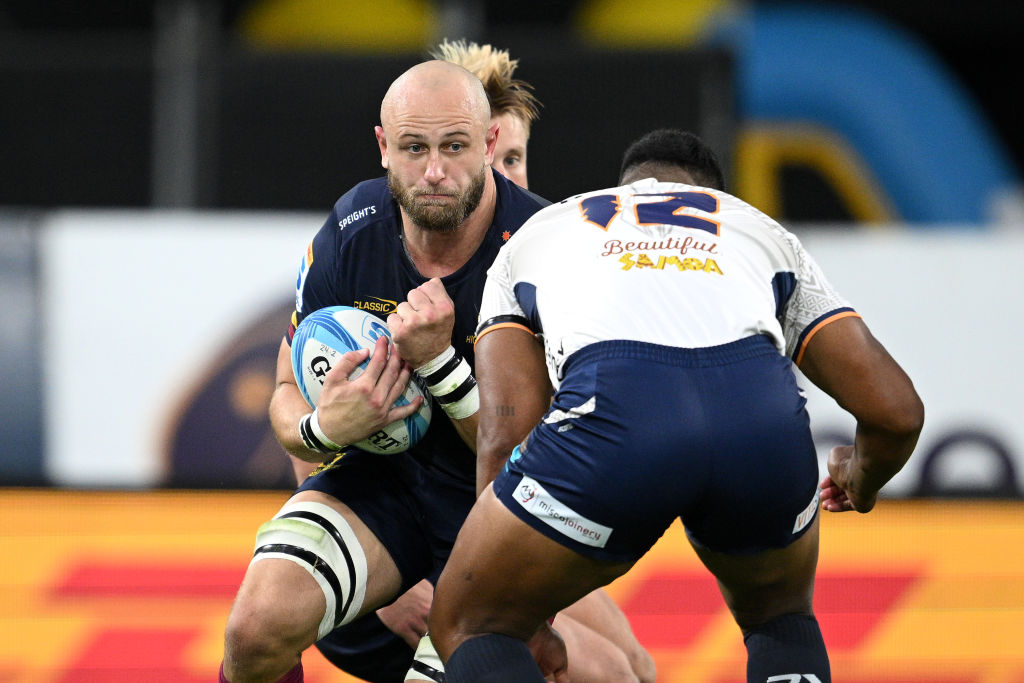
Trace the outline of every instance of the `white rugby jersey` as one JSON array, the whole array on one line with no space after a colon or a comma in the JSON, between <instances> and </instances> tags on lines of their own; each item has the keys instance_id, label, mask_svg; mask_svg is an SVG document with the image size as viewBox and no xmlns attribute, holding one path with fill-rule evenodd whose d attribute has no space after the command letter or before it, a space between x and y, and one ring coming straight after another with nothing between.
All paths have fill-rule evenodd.
<instances>
[{"instance_id":1,"label":"white rugby jersey","mask_svg":"<svg viewBox=\"0 0 1024 683\"><path fill-rule=\"evenodd\" d=\"M549 372L553 385L557 388L565 359L587 344L605 340L631 340L688 348L715 346L758 334L768 335L780 350L798 362L809 337L828 322L857 313L837 294L795 236L760 211L728 193L690 185L662 183L650 178L625 186L581 194L539 211L504 245L489 270L482 301L477 339L498 326L521 325L543 336Z\"/></svg>"}]
</instances>

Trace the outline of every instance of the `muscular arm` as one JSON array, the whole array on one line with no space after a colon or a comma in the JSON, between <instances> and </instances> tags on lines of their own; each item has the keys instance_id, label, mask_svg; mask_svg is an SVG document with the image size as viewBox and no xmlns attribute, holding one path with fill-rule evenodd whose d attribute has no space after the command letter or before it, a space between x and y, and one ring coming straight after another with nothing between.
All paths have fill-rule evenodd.
<instances>
[{"instance_id":1,"label":"muscular arm","mask_svg":"<svg viewBox=\"0 0 1024 683\"><path fill-rule=\"evenodd\" d=\"M396 347L405 359L415 368L419 368L442 353L450 345L456 312L452 300L448 295L440 278L432 279L408 293L407 300L399 304L396 309L387 319ZM472 450L476 450L479 414L474 414L466 418L458 419L450 418L458 434Z\"/></svg>"},{"instance_id":2,"label":"muscular arm","mask_svg":"<svg viewBox=\"0 0 1024 683\"><path fill-rule=\"evenodd\" d=\"M913 451L923 424L924 407L910 379L859 318L847 317L825 326L810 339L799 367L807 378L835 399L840 406L852 414L857 422L854 445L835 448L829 459L829 481L824 485L826 509L837 511L852 509L865 513L874 506L878 492L904 465ZM842 490L828 490L830 485Z\"/></svg>"},{"instance_id":3,"label":"muscular arm","mask_svg":"<svg viewBox=\"0 0 1024 683\"><path fill-rule=\"evenodd\" d=\"M271 424L276 437L284 449L291 455L306 462L319 463L326 457L322 454L305 448L298 429L299 420L311 411L296 384L292 368L290 346L283 340L279 349L276 368L276 386L270 402L269 413Z\"/></svg>"},{"instance_id":4,"label":"muscular arm","mask_svg":"<svg viewBox=\"0 0 1024 683\"><path fill-rule=\"evenodd\" d=\"M479 412L467 418L459 420L453 419L451 420L457 432L470 449L475 452L477 449L478 427L479 421Z\"/></svg>"},{"instance_id":5,"label":"muscular arm","mask_svg":"<svg viewBox=\"0 0 1024 683\"><path fill-rule=\"evenodd\" d=\"M550 405L552 389L546 370L543 347L536 337L519 328L503 328L491 331L479 339L475 350L477 376L480 392L479 427L477 437L477 495L498 475L515 446L521 442L542 417Z\"/></svg>"}]
</instances>

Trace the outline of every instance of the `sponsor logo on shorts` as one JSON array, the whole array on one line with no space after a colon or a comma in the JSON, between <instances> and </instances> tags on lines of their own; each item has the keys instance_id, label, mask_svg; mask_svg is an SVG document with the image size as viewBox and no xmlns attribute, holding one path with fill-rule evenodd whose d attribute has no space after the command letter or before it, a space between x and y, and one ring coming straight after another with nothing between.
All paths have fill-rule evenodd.
<instances>
[{"instance_id":1,"label":"sponsor logo on shorts","mask_svg":"<svg viewBox=\"0 0 1024 683\"><path fill-rule=\"evenodd\" d=\"M517 497L520 503L523 504L527 503L533 499L536 495L536 488L530 484L522 482L517 490Z\"/></svg>"},{"instance_id":2,"label":"sponsor logo on shorts","mask_svg":"<svg viewBox=\"0 0 1024 683\"><path fill-rule=\"evenodd\" d=\"M525 475L516 491L515 498L524 509L532 515L569 538L590 546L604 548L613 529L599 524L582 516L550 495L537 481Z\"/></svg>"},{"instance_id":3,"label":"sponsor logo on shorts","mask_svg":"<svg viewBox=\"0 0 1024 683\"><path fill-rule=\"evenodd\" d=\"M808 506L796 516L792 533L797 533L806 527L813 519L818 507L819 499L819 491L816 491Z\"/></svg>"}]
</instances>

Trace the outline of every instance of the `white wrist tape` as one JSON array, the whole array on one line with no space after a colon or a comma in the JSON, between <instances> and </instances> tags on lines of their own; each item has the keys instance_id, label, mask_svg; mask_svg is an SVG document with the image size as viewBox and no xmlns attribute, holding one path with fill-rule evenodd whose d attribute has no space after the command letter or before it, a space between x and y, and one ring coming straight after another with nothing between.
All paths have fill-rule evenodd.
<instances>
[{"instance_id":1,"label":"white wrist tape","mask_svg":"<svg viewBox=\"0 0 1024 683\"><path fill-rule=\"evenodd\" d=\"M456 355L456 350L450 345L446 350L433 359L416 368L415 371L422 377L426 377L432 374L452 358Z\"/></svg>"},{"instance_id":2,"label":"white wrist tape","mask_svg":"<svg viewBox=\"0 0 1024 683\"><path fill-rule=\"evenodd\" d=\"M475 379L470 375L468 379L472 384L468 393L461 398L451 403L445 403L439 397L443 410L453 419L466 419L479 411L480 404L479 391Z\"/></svg>"},{"instance_id":3,"label":"white wrist tape","mask_svg":"<svg viewBox=\"0 0 1024 683\"><path fill-rule=\"evenodd\" d=\"M479 410L479 391L468 362L451 346L438 356L416 370L417 373L427 386L428 390L441 405L445 412L453 419L463 419L471 416Z\"/></svg>"},{"instance_id":4,"label":"white wrist tape","mask_svg":"<svg viewBox=\"0 0 1024 683\"><path fill-rule=\"evenodd\" d=\"M316 409L311 413L310 425L315 436L327 447L336 451L341 450L342 446L336 443L326 435L319 424L318 417L318 409Z\"/></svg>"},{"instance_id":5,"label":"white wrist tape","mask_svg":"<svg viewBox=\"0 0 1024 683\"><path fill-rule=\"evenodd\" d=\"M313 412L305 416L300 420L299 427L299 432L305 446L309 449L325 454L334 454L338 452L342 449L341 445L337 444L324 433L318 422L318 413L316 409Z\"/></svg>"}]
</instances>

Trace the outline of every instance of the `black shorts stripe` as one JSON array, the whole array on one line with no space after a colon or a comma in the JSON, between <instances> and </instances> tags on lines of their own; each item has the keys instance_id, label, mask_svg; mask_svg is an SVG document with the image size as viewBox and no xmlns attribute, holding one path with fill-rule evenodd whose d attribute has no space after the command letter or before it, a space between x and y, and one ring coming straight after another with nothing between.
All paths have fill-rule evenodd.
<instances>
[{"instance_id":1,"label":"black shorts stripe","mask_svg":"<svg viewBox=\"0 0 1024 683\"><path fill-rule=\"evenodd\" d=\"M302 518L314 522L326 530L331 536L343 554L347 566L349 577L349 585L350 589L343 605L340 596L337 604L335 626L339 626L351 605L355 593L356 573L353 559L338 529L325 518L315 513L303 510L286 513L279 518Z\"/></svg>"},{"instance_id":2,"label":"black shorts stripe","mask_svg":"<svg viewBox=\"0 0 1024 683\"><path fill-rule=\"evenodd\" d=\"M271 552L291 555L304 561L315 571L321 574L331 587L336 597L335 626L339 625L340 619L339 614L344 614L339 606L342 601L341 586L336 574L325 561L313 552L291 544L266 544L256 549L254 555Z\"/></svg>"}]
</instances>

